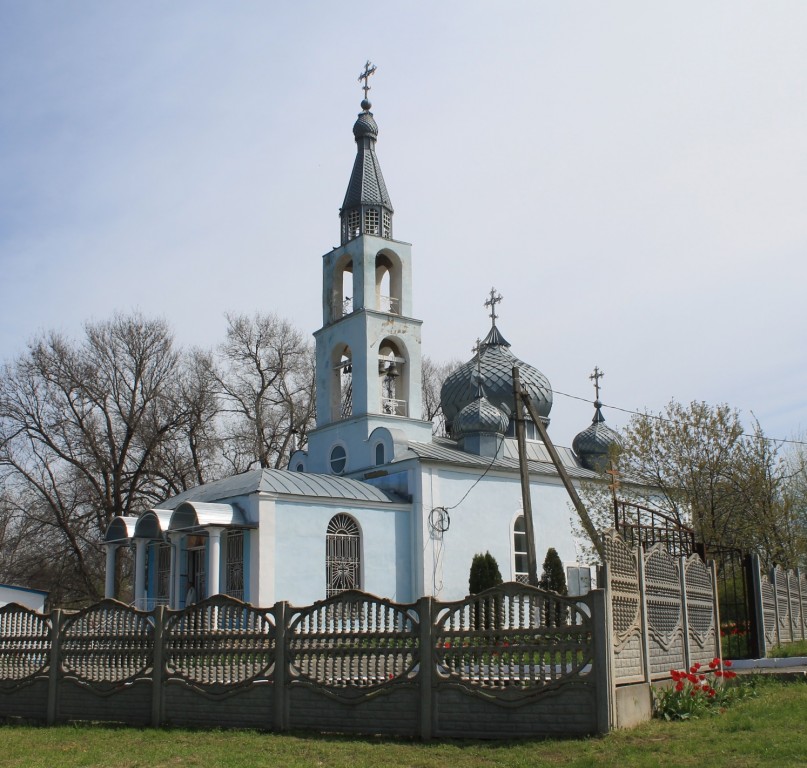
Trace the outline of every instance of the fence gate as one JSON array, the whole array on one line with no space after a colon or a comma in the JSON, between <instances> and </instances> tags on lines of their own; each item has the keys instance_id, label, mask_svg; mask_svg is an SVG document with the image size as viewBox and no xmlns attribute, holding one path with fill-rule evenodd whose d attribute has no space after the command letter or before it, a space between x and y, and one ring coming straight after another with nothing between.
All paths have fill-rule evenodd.
<instances>
[{"instance_id":1,"label":"fence gate","mask_svg":"<svg viewBox=\"0 0 807 768\"><path fill-rule=\"evenodd\" d=\"M760 654L757 631L757 618L753 586L753 565L751 555L735 548L709 548L709 556L715 560L717 567L718 598L720 611L720 623L721 643L723 656L730 659L759 658Z\"/></svg>"},{"instance_id":2,"label":"fence gate","mask_svg":"<svg viewBox=\"0 0 807 768\"><path fill-rule=\"evenodd\" d=\"M730 548L709 548L706 553L702 544L697 542L694 530L661 511L619 500L615 504L615 527L625 540L634 545L640 543L646 550L656 544L662 544L669 554L676 556L700 555L703 560L714 559L717 566L718 598L720 613L722 654L726 659L760 658L757 623L762 617L757 617L753 583L754 576L751 556L738 549Z\"/></svg>"}]
</instances>

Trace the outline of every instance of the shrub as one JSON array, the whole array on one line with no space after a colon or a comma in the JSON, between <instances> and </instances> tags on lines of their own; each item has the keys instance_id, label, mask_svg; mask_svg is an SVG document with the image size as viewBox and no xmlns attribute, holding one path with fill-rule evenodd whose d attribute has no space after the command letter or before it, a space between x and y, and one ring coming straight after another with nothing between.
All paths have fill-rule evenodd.
<instances>
[{"instance_id":1,"label":"shrub","mask_svg":"<svg viewBox=\"0 0 807 768\"><path fill-rule=\"evenodd\" d=\"M478 554L474 555L471 566L469 578L469 594L477 594L485 590L502 584L502 579L496 559L488 552L484 554Z\"/></svg>"}]
</instances>

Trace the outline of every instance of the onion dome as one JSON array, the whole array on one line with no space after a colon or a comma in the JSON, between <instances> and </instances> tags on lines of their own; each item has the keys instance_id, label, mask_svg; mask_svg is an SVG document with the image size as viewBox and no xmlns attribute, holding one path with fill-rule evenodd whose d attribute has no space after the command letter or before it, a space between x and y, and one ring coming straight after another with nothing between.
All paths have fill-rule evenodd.
<instances>
[{"instance_id":1,"label":"onion dome","mask_svg":"<svg viewBox=\"0 0 807 768\"><path fill-rule=\"evenodd\" d=\"M518 366L522 385L531 397L539 415L547 423L552 404L552 391L548 379L534 367L518 359L510 350L510 346L494 324L487 336L480 344L478 356L467 362L448 376L441 389L441 405L450 434L455 437L454 422L462 410L476 399L477 365L479 369L479 377L484 386L487 401L499 411L509 416L513 412L514 402L512 368Z\"/></svg>"},{"instance_id":2,"label":"onion dome","mask_svg":"<svg viewBox=\"0 0 807 768\"><path fill-rule=\"evenodd\" d=\"M456 438L475 433L484 433L505 435L509 422L509 417L487 399L480 384L477 397L458 413L452 424L452 435Z\"/></svg>"},{"instance_id":3,"label":"onion dome","mask_svg":"<svg viewBox=\"0 0 807 768\"><path fill-rule=\"evenodd\" d=\"M594 400L595 412L591 425L575 436L572 445L573 451L577 454L584 467L592 470L601 472L607 469L612 447L620 444L620 438L617 432L607 426L601 411L602 403L598 400Z\"/></svg>"},{"instance_id":4,"label":"onion dome","mask_svg":"<svg viewBox=\"0 0 807 768\"><path fill-rule=\"evenodd\" d=\"M371 106L370 102L365 100L361 104L363 112L359 114L357 119L353 127L353 133L356 140L366 137L369 137L375 140L378 136L378 126L372 114L369 110Z\"/></svg>"}]
</instances>

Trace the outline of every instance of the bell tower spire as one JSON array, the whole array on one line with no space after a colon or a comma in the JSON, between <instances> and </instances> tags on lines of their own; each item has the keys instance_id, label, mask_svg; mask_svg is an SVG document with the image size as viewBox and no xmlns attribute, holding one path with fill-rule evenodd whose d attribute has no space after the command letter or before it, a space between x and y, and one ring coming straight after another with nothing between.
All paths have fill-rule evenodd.
<instances>
[{"instance_id":1,"label":"bell tower spire","mask_svg":"<svg viewBox=\"0 0 807 768\"><path fill-rule=\"evenodd\" d=\"M372 105L368 99L368 93L371 87L368 82L370 76L376 72L377 67L368 60L358 79L363 82L364 98L360 105L362 110L352 128L357 146L357 152L347 191L340 211L341 231L341 245L346 244L349 240L364 234L392 239L392 220L394 212L375 151L378 134L378 126L370 110Z\"/></svg>"},{"instance_id":2,"label":"bell tower spire","mask_svg":"<svg viewBox=\"0 0 807 768\"><path fill-rule=\"evenodd\" d=\"M316 341L316 429L309 433L308 454L301 466L307 471L349 474L377 466L382 453L390 461L389 446L377 453L381 433L391 431L410 440L425 441L431 440L431 422L422 421L420 320L412 318L412 265L410 244L391 239L393 210L375 150L378 130L367 95L370 89L369 80L377 68L368 61L359 77L365 97L353 129L357 150L345 198L340 210L341 232L340 245L323 256L323 326L314 334Z\"/></svg>"}]
</instances>

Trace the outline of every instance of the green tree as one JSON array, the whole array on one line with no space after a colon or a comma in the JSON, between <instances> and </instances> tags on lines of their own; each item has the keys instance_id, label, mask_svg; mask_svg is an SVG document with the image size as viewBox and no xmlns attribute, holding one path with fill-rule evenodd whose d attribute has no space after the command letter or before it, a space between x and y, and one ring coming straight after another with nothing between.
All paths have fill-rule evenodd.
<instances>
[{"instance_id":1,"label":"green tree","mask_svg":"<svg viewBox=\"0 0 807 768\"><path fill-rule=\"evenodd\" d=\"M564 596L568 594L565 572L562 562L555 548L549 548L544 561L542 575L537 585L542 589L555 592L560 595ZM550 603L546 602L544 606L544 621L549 626L563 624L568 613L567 607L559 602L554 604L554 612Z\"/></svg>"},{"instance_id":2,"label":"green tree","mask_svg":"<svg viewBox=\"0 0 807 768\"><path fill-rule=\"evenodd\" d=\"M619 466L622 477L631 482L642 503L658 508L682 523L694 527L698 539L709 549L731 547L756 551L765 564L794 565L799 557L795 528L797 520L788 497L788 468L775 442L767 439L758 423L746 434L738 411L724 404L712 406L700 401L684 405L672 400L660 414L648 413L634 416L624 431Z\"/></svg>"},{"instance_id":3,"label":"green tree","mask_svg":"<svg viewBox=\"0 0 807 768\"><path fill-rule=\"evenodd\" d=\"M568 594L567 585L564 567L556 549L550 547L547 552L543 565L542 577L539 580L539 587L546 590L550 590L564 596Z\"/></svg>"},{"instance_id":4,"label":"green tree","mask_svg":"<svg viewBox=\"0 0 807 768\"><path fill-rule=\"evenodd\" d=\"M496 560L489 551L484 554L479 553L474 555L470 569L469 582L469 594L477 594L485 590L499 585L503 582L498 565Z\"/></svg>"}]
</instances>

